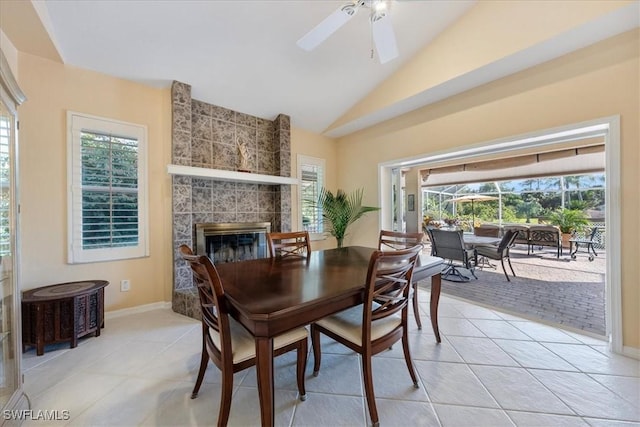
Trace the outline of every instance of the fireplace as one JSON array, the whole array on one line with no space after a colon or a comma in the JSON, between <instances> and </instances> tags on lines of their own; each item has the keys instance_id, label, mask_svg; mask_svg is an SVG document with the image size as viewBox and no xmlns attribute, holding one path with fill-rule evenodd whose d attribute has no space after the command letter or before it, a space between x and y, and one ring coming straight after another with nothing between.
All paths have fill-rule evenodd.
<instances>
[{"instance_id":1,"label":"fireplace","mask_svg":"<svg viewBox=\"0 0 640 427\"><path fill-rule=\"evenodd\" d=\"M198 319L200 318L200 303L191 268L179 255L179 247L184 244L197 253L209 256L217 263L263 256L267 256L266 231L291 231L291 184L257 183L220 176L194 175L186 173L172 174L172 201L173 287L172 307L175 312ZM212 169L218 172L235 172L238 167L238 142L244 143L249 148L251 177L262 175L291 178L291 164L290 118L282 113L272 120L264 119L203 102L192 98L190 85L174 81L171 88L172 130L172 165L196 168L200 170ZM268 223L257 232L254 226L233 231L225 225L222 231L195 225L208 224L253 224L263 222ZM233 234L223 238L222 234Z\"/></svg>"},{"instance_id":2,"label":"fireplace","mask_svg":"<svg viewBox=\"0 0 640 427\"><path fill-rule=\"evenodd\" d=\"M196 253L200 255L206 255L216 264L262 258L267 257L266 233L270 232L272 225L268 222L257 222L253 223L195 223L195 241Z\"/></svg>"}]
</instances>

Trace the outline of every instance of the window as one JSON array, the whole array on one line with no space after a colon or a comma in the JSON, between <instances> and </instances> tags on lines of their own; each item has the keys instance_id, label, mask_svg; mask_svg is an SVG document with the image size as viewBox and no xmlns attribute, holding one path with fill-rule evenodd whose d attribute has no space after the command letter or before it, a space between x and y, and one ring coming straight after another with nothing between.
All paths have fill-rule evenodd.
<instances>
[{"instance_id":1,"label":"window","mask_svg":"<svg viewBox=\"0 0 640 427\"><path fill-rule=\"evenodd\" d=\"M107 119L68 112L67 116L69 133L68 140L69 161L68 165L69 197L69 242L68 263L79 263L116 260L148 256L147 229L147 210L146 127Z\"/></svg>"},{"instance_id":2,"label":"window","mask_svg":"<svg viewBox=\"0 0 640 427\"><path fill-rule=\"evenodd\" d=\"M11 175L12 171L10 147L11 147L11 116L2 111L2 116L0 116L0 257L11 255L11 225L11 182L13 178ZM2 107L0 104L0 111Z\"/></svg>"},{"instance_id":3,"label":"window","mask_svg":"<svg viewBox=\"0 0 640 427\"><path fill-rule=\"evenodd\" d=\"M301 229L313 233L319 233L323 232L323 228L322 209L317 206L317 201L324 184L325 161L326 160L302 155L298 155L297 159L298 169L298 177L300 180L299 190L300 210L300 223Z\"/></svg>"}]
</instances>

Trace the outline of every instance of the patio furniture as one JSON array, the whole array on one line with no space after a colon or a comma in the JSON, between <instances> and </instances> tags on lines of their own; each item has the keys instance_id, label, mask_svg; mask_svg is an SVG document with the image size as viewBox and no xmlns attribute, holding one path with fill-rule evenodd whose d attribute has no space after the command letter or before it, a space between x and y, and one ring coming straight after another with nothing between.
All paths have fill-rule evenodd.
<instances>
[{"instance_id":1,"label":"patio furniture","mask_svg":"<svg viewBox=\"0 0 640 427\"><path fill-rule=\"evenodd\" d=\"M520 244L529 245L529 227L525 225L508 224L503 226L503 231L505 234L507 230L515 230L518 234L515 241L516 244Z\"/></svg>"},{"instance_id":2,"label":"patio furniture","mask_svg":"<svg viewBox=\"0 0 640 427\"><path fill-rule=\"evenodd\" d=\"M500 237L501 227L494 224L482 224L481 226L475 227L473 231L476 236L491 237Z\"/></svg>"},{"instance_id":3,"label":"patio furniture","mask_svg":"<svg viewBox=\"0 0 640 427\"><path fill-rule=\"evenodd\" d=\"M531 225L529 228L528 256L533 252L534 245L541 249L545 246L555 248L557 252L557 258L559 258L562 253L562 247L561 232L559 227L550 225Z\"/></svg>"},{"instance_id":4,"label":"patio furniture","mask_svg":"<svg viewBox=\"0 0 640 427\"><path fill-rule=\"evenodd\" d=\"M478 247L485 246L495 249L500 242L502 238L496 236L494 237L472 234L465 233L463 236L465 247L468 249L473 249ZM497 267L489 262L488 258L484 256L478 256L476 266L482 270L485 266L496 270Z\"/></svg>"},{"instance_id":5,"label":"patio furniture","mask_svg":"<svg viewBox=\"0 0 640 427\"><path fill-rule=\"evenodd\" d=\"M477 255L496 260L500 260L507 281L510 281L507 271L504 264L504 260L506 259L514 277L516 277L514 270L510 261L510 256L509 251L511 247L515 245L515 241L517 237L517 232L514 230L507 230L501 240L497 247L481 246L476 247L476 251Z\"/></svg>"},{"instance_id":6,"label":"patio furniture","mask_svg":"<svg viewBox=\"0 0 640 427\"><path fill-rule=\"evenodd\" d=\"M477 258L475 249L466 249L463 237L463 230L453 231L437 229L432 229L430 233L432 238L432 255L443 258L449 261L442 273L442 279L456 281L467 281L471 280L458 269L462 267L469 270L473 277L477 279L473 270L477 264ZM454 261L460 261L461 266L454 265ZM452 278L458 278L454 280Z\"/></svg>"},{"instance_id":7,"label":"patio furniture","mask_svg":"<svg viewBox=\"0 0 640 427\"><path fill-rule=\"evenodd\" d=\"M598 256L594 248L594 243L600 243L596 239L598 233L602 232L602 228L597 226L592 228L588 238L581 239L575 236L569 240L570 246L570 253L571 259L576 259L578 251L581 245L586 248L588 256L589 261L594 261L594 256Z\"/></svg>"}]
</instances>

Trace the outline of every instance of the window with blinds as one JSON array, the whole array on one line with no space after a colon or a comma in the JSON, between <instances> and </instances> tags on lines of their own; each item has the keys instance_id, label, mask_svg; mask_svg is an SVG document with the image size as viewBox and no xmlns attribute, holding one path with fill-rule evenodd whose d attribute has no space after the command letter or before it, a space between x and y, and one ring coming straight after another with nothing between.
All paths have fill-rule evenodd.
<instances>
[{"instance_id":1,"label":"window with blinds","mask_svg":"<svg viewBox=\"0 0 640 427\"><path fill-rule=\"evenodd\" d=\"M70 113L70 158L69 178L71 182L70 213L70 237L69 262L90 262L134 258L148 255L146 213L146 127Z\"/></svg>"},{"instance_id":2,"label":"window with blinds","mask_svg":"<svg viewBox=\"0 0 640 427\"><path fill-rule=\"evenodd\" d=\"M322 209L317 204L318 199L321 190L324 185L325 161L322 159L299 155L298 158L298 177L300 180L299 190L300 210L300 229L305 230L311 233L319 233L323 232L323 226Z\"/></svg>"}]
</instances>

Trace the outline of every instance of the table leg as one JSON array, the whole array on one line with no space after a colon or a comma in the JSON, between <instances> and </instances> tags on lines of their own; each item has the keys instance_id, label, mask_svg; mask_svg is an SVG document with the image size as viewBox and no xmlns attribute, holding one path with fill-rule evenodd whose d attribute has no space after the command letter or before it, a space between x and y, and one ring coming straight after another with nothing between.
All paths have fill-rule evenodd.
<instances>
[{"instance_id":1,"label":"table leg","mask_svg":"<svg viewBox=\"0 0 640 427\"><path fill-rule=\"evenodd\" d=\"M431 286L430 309L430 314L432 326L437 343L441 343L441 338L439 333L438 320L438 307L441 290L441 274L439 273L431 276Z\"/></svg>"},{"instance_id":2,"label":"table leg","mask_svg":"<svg viewBox=\"0 0 640 427\"><path fill-rule=\"evenodd\" d=\"M261 422L262 426L274 426L274 384L273 351L273 339L264 337L255 337L256 353L256 364L258 388L261 416Z\"/></svg>"}]
</instances>

